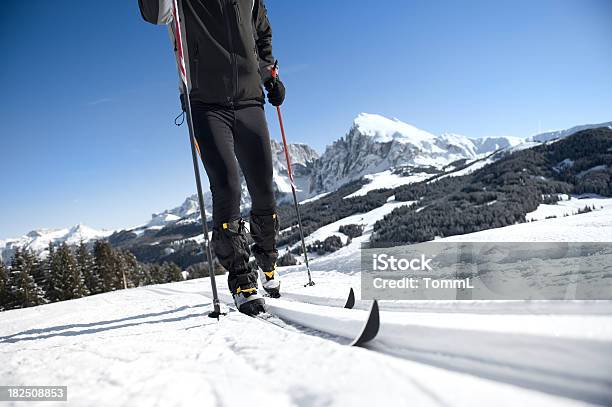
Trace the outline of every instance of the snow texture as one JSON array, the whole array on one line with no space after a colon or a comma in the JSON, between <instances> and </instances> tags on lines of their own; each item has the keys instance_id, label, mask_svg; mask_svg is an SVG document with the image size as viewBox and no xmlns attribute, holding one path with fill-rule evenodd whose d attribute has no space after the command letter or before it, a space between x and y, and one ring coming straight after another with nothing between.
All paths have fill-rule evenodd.
<instances>
[{"instance_id":1,"label":"snow texture","mask_svg":"<svg viewBox=\"0 0 612 407\"><path fill-rule=\"evenodd\" d=\"M252 405L297 406L359 406L408 404L421 406L526 405L551 406L577 406L585 403L517 383L510 383L495 373L515 369L491 361L493 372L463 365L465 361L449 366L453 359L436 360L437 352L410 350L416 340L431 349L443 344L450 345L482 335L481 344L490 336L504 338L485 328L482 315L406 314L396 311L383 313L389 324L384 338L371 350L344 346L332 337L300 333L295 329L284 329L232 312L219 321L206 317L211 308L206 279L101 294L83 299L0 313L0 381L4 384L51 384L68 385L69 406L130 406L237 405L244 402L245 394ZM499 328L506 319L510 324L501 331L504 335L514 327L520 328L515 336L527 335L531 342L520 342L509 336L506 341L488 344L499 348L500 358L512 356L519 359L519 366L533 367L525 373L537 375L537 358L527 356L546 350L546 342L556 338L528 331L540 323L534 317L525 329L521 316L484 315ZM575 330L609 320L585 320L561 317L550 323L564 326L576 325ZM545 353L547 366L554 369L555 346ZM596 329L600 346L609 345L609 334ZM599 366L604 369L609 361L608 353L602 353ZM608 382L595 371L589 375L597 382ZM298 279L287 278L287 290L291 291ZM466 341L455 353L471 352ZM403 337L406 348L392 345ZM597 340L579 344L595 344L588 355L595 353ZM424 332L428 320L437 322ZM398 326L408 330L397 337ZM537 347L528 350L521 347L527 344ZM559 365L572 361L571 355ZM331 277L330 284L340 287ZM307 293L320 295L324 290Z\"/></svg>"}]
</instances>

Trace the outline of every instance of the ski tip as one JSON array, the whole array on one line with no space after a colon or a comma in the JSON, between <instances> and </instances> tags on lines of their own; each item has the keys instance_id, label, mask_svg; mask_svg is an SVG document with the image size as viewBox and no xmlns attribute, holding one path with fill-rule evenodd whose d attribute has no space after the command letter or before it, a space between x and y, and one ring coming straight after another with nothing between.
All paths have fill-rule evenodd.
<instances>
[{"instance_id":1,"label":"ski tip","mask_svg":"<svg viewBox=\"0 0 612 407\"><path fill-rule=\"evenodd\" d=\"M371 307L367 320L363 328L361 333L353 342L350 346L362 346L372 340L377 336L380 326L380 320L379 309L378 305L377 300L374 300Z\"/></svg>"},{"instance_id":2,"label":"ski tip","mask_svg":"<svg viewBox=\"0 0 612 407\"><path fill-rule=\"evenodd\" d=\"M355 296L353 288L351 286L347 300L344 306L344 308L348 309L352 309L354 307L355 303Z\"/></svg>"}]
</instances>

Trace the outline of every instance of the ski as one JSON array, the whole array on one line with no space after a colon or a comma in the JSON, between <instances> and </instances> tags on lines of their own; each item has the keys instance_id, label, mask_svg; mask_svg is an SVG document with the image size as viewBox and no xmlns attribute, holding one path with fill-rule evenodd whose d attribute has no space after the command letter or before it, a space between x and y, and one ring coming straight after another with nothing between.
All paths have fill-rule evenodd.
<instances>
[{"instance_id":1,"label":"ski","mask_svg":"<svg viewBox=\"0 0 612 407\"><path fill-rule=\"evenodd\" d=\"M353 288L351 287L349 291L349 293L344 305L343 308L349 309L353 309L355 305L356 301L356 300ZM277 297L273 297L266 293L262 295L266 298L281 298L284 296Z\"/></svg>"},{"instance_id":2,"label":"ski","mask_svg":"<svg viewBox=\"0 0 612 407\"><path fill-rule=\"evenodd\" d=\"M297 294L290 293L281 295L279 298L290 301L332 307L349 309L353 309L357 303L355 294L353 288L351 287L347 296L343 303L341 299L335 298L318 297L314 296ZM264 294L264 297L269 298L273 298L266 294ZM364 307L360 305L359 309L364 309Z\"/></svg>"},{"instance_id":3,"label":"ski","mask_svg":"<svg viewBox=\"0 0 612 407\"><path fill-rule=\"evenodd\" d=\"M357 335L348 342L347 345L360 347L365 345L376 337L380 328L380 317L378 303L374 300L368 314L365 322ZM274 325L283 329L288 329L295 332L303 332L294 326L286 322L292 322L298 325L302 326L298 321L294 321L287 317L281 318L272 311L270 307L266 306L266 312L251 317L260 321ZM235 305L227 303L228 307L234 311L239 312ZM314 328L306 327L322 333L330 333ZM354 300L354 294L351 288L350 300L351 294Z\"/></svg>"},{"instance_id":4,"label":"ski","mask_svg":"<svg viewBox=\"0 0 612 407\"><path fill-rule=\"evenodd\" d=\"M355 296L353 288L351 286L347 300L344 306L344 308L349 309L353 309L353 308L355 304Z\"/></svg>"},{"instance_id":5,"label":"ski","mask_svg":"<svg viewBox=\"0 0 612 407\"><path fill-rule=\"evenodd\" d=\"M374 339L377 335L379 331L380 327L380 320L379 309L378 305L377 300L374 300L371 307L367 320L360 334L351 344L351 346L362 346Z\"/></svg>"}]
</instances>

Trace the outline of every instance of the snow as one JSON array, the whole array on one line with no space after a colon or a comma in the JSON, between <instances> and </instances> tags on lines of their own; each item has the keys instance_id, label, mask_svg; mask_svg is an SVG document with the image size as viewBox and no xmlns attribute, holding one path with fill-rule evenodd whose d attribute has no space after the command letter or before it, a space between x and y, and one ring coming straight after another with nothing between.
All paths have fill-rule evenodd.
<instances>
[{"instance_id":1,"label":"snow","mask_svg":"<svg viewBox=\"0 0 612 407\"><path fill-rule=\"evenodd\" d=\"M467 163L465 167L459 170L449 172L434 179L429 182L435 182L441 179L448 177L457 177L467 175L472 173L497 160L492 156L482 159L478 159L471 162Z\"/></svg>"},{"instance_id":2,"label":"snow","mask_svg":"<svg viewBox=\"0 0 612 407\"><path fill-rule=\"evenodd\" d=\"M354 239L352 245L357 241L361 242L365 236L369 236L374 224L395 209L404 206L411 205L413 201L400 202L390 201L371 211L364 213L360 213L343 218L335 222L323 226L312 233L305 237L305 241L306 245L311 244L318 240L322 241L333 235L340 237L344 245L349 237L339 232L339 227L343 225L354 224L364 225L364 235L358 238ZM298 241L292 248L302 244ZM278 250L282 252L287 249L284 247ZM308 258L312 257L311 253Z\"/></svg>"},{"instance_id":3,"label":"snow","mask_svg":"<svg viewBox=\"0 0 612 407\"><path fill-rule=\"evenodd\" d=\"M148 223L149 228L161 226L164 226L168 224L173 223L181 219L181 217L168 213L163 213L165 214L154 215L153 219Z\"/></svg>"},{"instance_id":4,"label":"snow","mask_svg":"<svg viewBox=\"0 0 612 407\"><path fill-rule=\"evenodd\" d=\"M313 202L326 196L330 194L332 192L327 192L319 194L318 194L307 199L302 200L298 203L300 204L303 204L311 202Z\"/></svg>"},{"instance_id":5,"label":"snow","mask_svg":"<svg viewBox=\"0 0 612 407\"><path fill-rule=\"evenodd\" d=\"M569 197L566 195L561 195L562 200L553 205L549 204L542 204L534 211L526 214L526 219L529 221L539 221L554 216L558 218L568 216L577 215L579 210L583 210L587 206L591 208L595 207L596 212L602 209L608 209L612 208L612 198L600 197L596 195L575 196ZM601 216L605 216L606 211L604 214L600 213Z\"/></svg>"},{"instance_id":6,"label":"snow","mask_svg":"<svg viewBox=\"0 0 612 407\"><path fill-rule=\"evenodd\" d=\"M363 177L369 182L357 191L344 197L344 199L367 195L368 192L379 189L391 189L402 185L406 185L423 181L432 176L432 174L424 173L419 173L408 176L403 176L398 174L394 174L392 170L388 170L378 173L370 174Z\"/></svg>"},{"instance_id":7,"label":"snow","mask_svg":"<svg viewBox=\"0 0 612 407\"><path fill-rule=\"evenodd\" d=\"M612 127L612 122L606 122L604 123L594 124L590 124L575 126L571 128L562 130L556 130L538 134L531 137L528 139L537 142L548 142L554 140L558 140L569 136L577 132L584 130L602 127Z\"/></svg>"},{"instance_id":8,"label":"snow","mask_svg":"<svg viewBox=\"0 0 612 407\"><path fill-rule=\"evenodd\" d=\"M467 152L469 156L477 156L475 141L464 136L459 134L453 133L442 133L439 138L443 140L450 146L457 146Z\"/></svg>"},{"instance_id":9,"label":"snow","mask_svg":"<svg viewBox=\"0 0 612 407\"><path fill-rule=\"evenodd\" d=\"M536 147L541 145L541 143L540 142L532 141L524 141L526 142L510 147L506 150L505 151L509 153L520 151Z\"/></svg>"},{"instance_id":10,"label":"snow","mask_svg":"<svg viewBox=\"0 0 612 407\"><path fill-rule=\"evenodd\" d=\"M273 180L279 191L283 193L291 193L292 191L291 183L288 177L280 175L274 170Z\"/></svg>"},{"instance_id":11,"label":"snow","mask_svg":"<svg viewBox=\"0 0 612 407\"><path fill-rule=\"evenodd\" d=\"M541 219L552 214L561 215L565 213L575 213L578 208L583 208L585 204L595 204L598 209L592 212L571 216L546 219L477 232L469 234L447 237L439 240L444 241L469 242L612 242L612 207L610 199L588 199L584 200L571 200L567 207L561 203L557 205L542 205L529 215ZM603 209L598 208L603 205Z\"/></svg>"},{"instance_id":12,"label":"snow","mask_svg":"<svg viewBox=\"0 0 612 407\"><path fill-rule=\"evenodd\" d=\"M487 137L473 140L476 146L476 152L479 154L484 154L492 152L517 146L525 142L524 138L509 136L505 136L501 137Z\"/></svg>"},{"instance_id":13,"label":"snow","mask_svg":"<svg viewBox=\"0 0 612 407\"><path fill-rule=\"evenodd\" d=\"M301 324L310 328L291 327L284 329L231 312L218 322L206 317L212 307L209 280L204 279L118 291L77 300L0 313L0 383L19 384L39 383L68 385L69 405L105 405L126 406L172 405L232 405L243 403L245 394L253 405L306 406L357 406L411 404L423 406L523 405L562 406L609 405L612 398L612 301L381 301L381 329L378 337L365 349L344 346L345 340L336 336L356 327L370 303L360 299L360 245L369 239L374 223L397 207L413 203L392 201L366 214L357 214L325 226L308 236L308 242L336 234L341 224L359 223L365 226L364 234L333 254L311 259L313 287L304 287L307 278L304 265L279 268L284 293L282 300L267 300L275 311L289 319L300 317ZM542 206L529 215L543 220L444 239L448 241L612 241L612 199L592 196L567 197L556 205ZM593 212L554 219L543 219L553 211L574 211L586 204L604 208ZM358 299L355 313L329 307L342 306L351 285ZM229 299L224 275L217 279L222 300ZM344 314L336 326L329 317ZM312 331L313 327L331 333Z\"/></svg>"},{"instance_id":14,"label":"snow","mask_svg":"<svg viewBox=\"0 0 612 407\"><path fill-rule=\"evenodd\" d=\"M344 346L334 341L281 328L232 312L218 321L206 317L211 308L208 279L203 279L121 291L27 309L0 313L0 381L4 384L59 384L68 386L68 405L100 405L127 406L236 405L244 403L246 394L251 405L306 406L346 406L396 405L405 401L418 406L528 405L553 406L578 406L584 403L442 366L434 362L420 361L408 354L396 355L385 350L388 345L384 341L376 346L375 351ZM224 290L224 278L220 278L220 288Z\"/></svg>"},{"instance_id":15,"label":"snow","mask_svg":"<svg viewBox=\"0 0 612 407\"><path fill-rule=\"evenodd\" d=\"M430 145L435 142L436 136L397 119L389 119L380 115L365 113L360 113L354 120L354 126L363 134L372 137L376 143L385 143L395 141L401 143L411 143L419 145L424 149L428 149Z\"/></svg>"},{"instance_id":16,"label":"snow","mask_svg":"<svg viewBox=\"0 0 612 407\"><path fill-rule=\"evenodd\" d=\"M375 114L361 113L354 121L353 125L346 136L327 147L324 153L316 162L310 185L314 193L327 192L335 190L342 185L370 174L374 174L406 166L429 167L441 168L460 159L472 159L477 157L475 141L459 134L447 133L437 136L395 119L390 119Z\"/></svg>"}]
</instances>

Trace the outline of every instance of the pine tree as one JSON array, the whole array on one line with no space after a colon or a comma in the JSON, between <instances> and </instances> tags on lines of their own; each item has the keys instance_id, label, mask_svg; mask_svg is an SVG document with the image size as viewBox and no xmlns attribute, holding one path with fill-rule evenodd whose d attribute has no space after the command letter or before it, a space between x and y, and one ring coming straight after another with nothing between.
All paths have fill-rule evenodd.
<instances>
[{"instance_id":1,"label":"pine tree","mask_svg":"<svg viewBox=\"0 0 612 407\"><path fill-rule=\"evenodd\" d=\"M121 255L123 258L123 264L125 268L123 271L126 277L126 284L128 288L138 287L143 276L143 268L136 258L131 252L127 251L120 251Z\"/></svg>"},{"instance_id":2,"label":"pine tree","mask_svg":"<svg viewBox=\"0 0 612 407\"><path fill-rule=\"evenodd\" d=\"M90 294L90 293L85 283L84 277L80 268L74 252L64 243L60 248L60 252L64 253L62 257L66 259L66 263L70 272L70 277L68 283L68 287L70 298L81 298Z\"/></svg>"},{"instance_id":3,"label":"pine tree","mask_svg":"<svg viewBox=\"0 0 612 407\"><path fill-rule=\"evenodd\" d=\"M165 276L164 274L164 270L160 265L156 264L153 264L149 266L150 281L150 284L161 284L166 282Z\"/></svg>"},{"instance_id":4,"label":"pine tree","mask_svg":"<svg viewBox=\"0 0 612 407\"><path fill-rule=\"evenodd\" d=\"M8 308L23 308L38 305L44 303L44 295L43 290L38 287L31 274L32 273L31 266L27 260L27 256L18 248L14 255L11 265L11 270L9 276L9 289L11 293L11 301Z\"/></svg>"},{"instance_id":5,"label":"pine tree","mask_svg":"<svg viewBox=\"0 0 612 407\"><path fill-rule=\"evenodd\" d=\"M142 270L140 277L139 276L138 286L145 286L153 284L153 279L151 273L152 268L151 265L145 264L146 265L141 265L141 272Z\"/></svg>"},{"instance_id":6,"label":"pine tree","mask_svg":"<svg viewBox=\"0 0 612 407\"><path fill-rule=\"evenodd\" d=\"M85 285L84 279L77 265L75 257L70 248L66 243L62 243L59 248L49 255L53 257L50 260L50 290L47 295L51 301L61 301L84 297L89 293Z\"/></svg>"},{"instance_id":7,"label":"pine tree","mask_svg":"<svg viewBox=\"0 0 612 407\"><path fill-rule=\"evenodd\" d=\"M147 279L147 274L146 267L142 264L136 260L135 267L131 271L129 277L130 287L138 287L146 285Z\"/></svg>"},{"instance_id":8,"label":"pine tree","mask_svg":"<svg viewBox=\"0 0 612 407\"><path fill-rule=\"evenodd\" d=\"M40 260L40 258L31 250L27 249L22 252L26 265L27 269L34 280L36 284L43 293L42 303L47 303L46 296L46 288L48 284L48 276L45 270L45 262Z\"/></svg>"},{"instance_id":9,"label":"pine tree","mask_svg":"<svg viewBox=\"0 0 612 407\"><path fill-rule=\"evenodd\" d=\"M0 260L0 311L8 309L11 300L8 283L9 283L9 272L7 268L2 260Z\"/></svg>"},{"instance_id":10,"label":"pine tree","mask_svg":"<svg viewBox=\"0 0 612 407\"><path fill-rule=\"evenodd\" d=\"M107 292L115 290L117 286L117 280L116 270L113 251L109 243L104 241L95 241L93 253L94 255L94 268L95 272L99 277L101 281L101 286L102 292Z\"/></svg>"},{"instance_id":11,"label":"pine tree","mask_svg":"<svg viewBox=\"0 0 612 407\"><path fill-rule=\"evenodd\" d=\"M183 281L183 277L182 270L174 263L165 263L161 266L163 267L163 272L165 276L165 282L169 283L172 282Z\"/></svg>"},{"instance_id":12,"label":"pine tree","mask_svg":"<svg viewBox=\"0 0 612 407\"><path fill-rule=\"evenodd\" d=\"M113 270L115 278L114 279L114 289L118 290L128 288L127 281L127 270L128 266L127 264L126 257L123 252L114 250L112 250L113 258Z\"/></svg>"},{"instance_id":13,"label":"pine tree","mask_svg":"<svg viewBox=\"0 0 612 407\"><path fill-rule=\"evenodd\" d=\"M96 268L94 266L94 260L85 243L81 241L76 251L76 261L77 267L84 280L85 287L90 294L96 294L102 292L101 280L99 276L96 272Z\"/></svg>"},{"instance_id":14,"label":"pine tree","mask_svg":"<svg viewBox=\"0 0 612 407\"><path fill-rule=\"evenodd\" d=\"M53 302L62 301L66 299L66 289L65 285L68 278L62 265L59 252L54 246L50 244L45 267L48 275L46 294L48 301Z\"/></svg>"}]
</instances>

